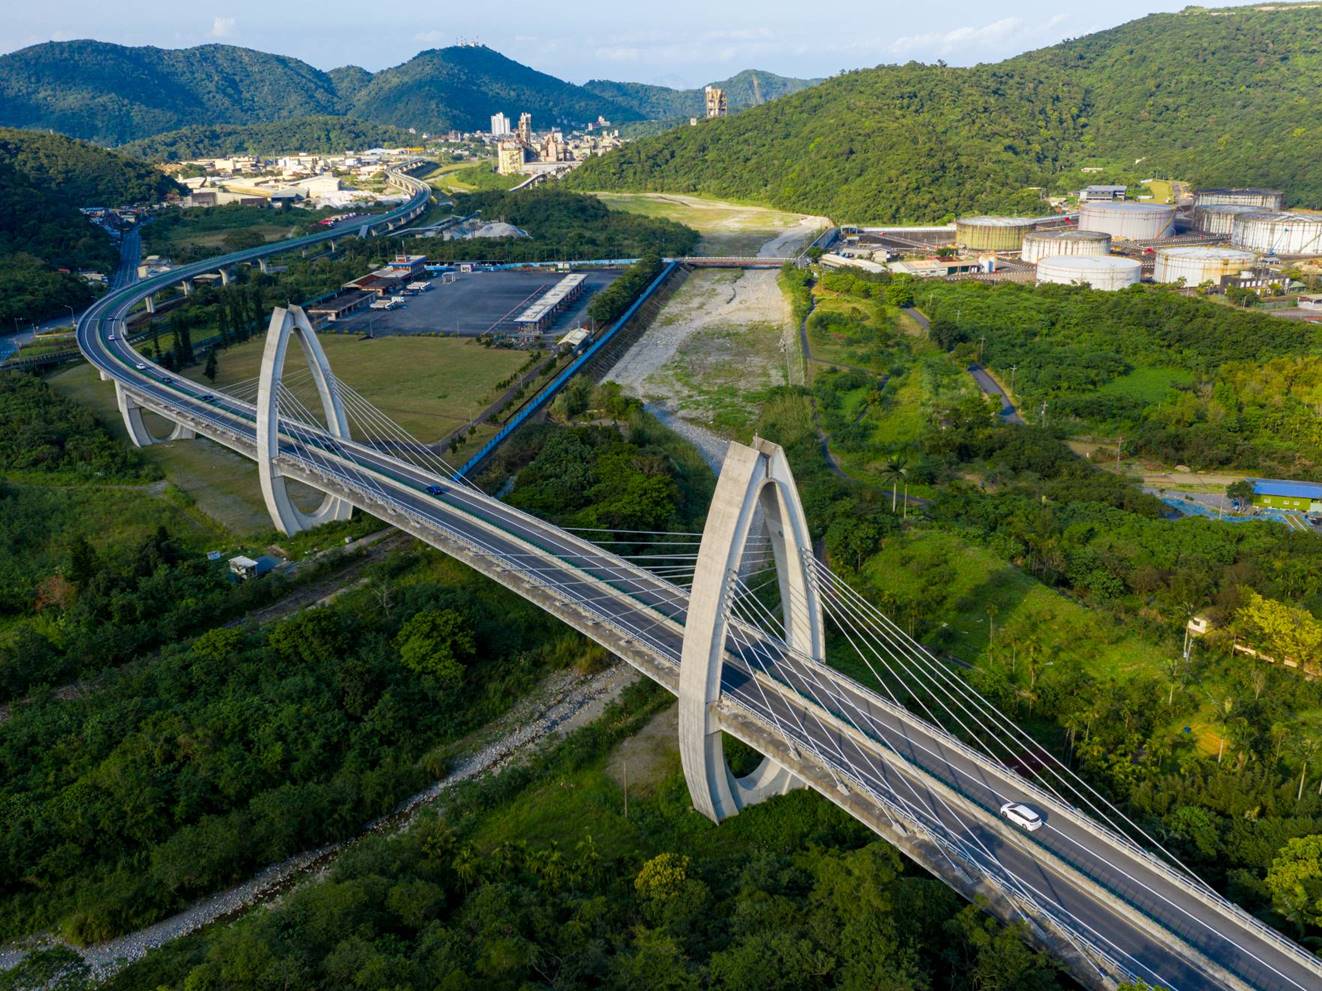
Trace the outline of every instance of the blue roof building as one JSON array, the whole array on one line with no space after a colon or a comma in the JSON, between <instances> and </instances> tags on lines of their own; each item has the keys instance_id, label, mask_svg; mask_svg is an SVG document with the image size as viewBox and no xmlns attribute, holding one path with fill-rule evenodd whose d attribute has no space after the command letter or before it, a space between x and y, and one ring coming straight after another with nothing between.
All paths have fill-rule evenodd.
<instances>
[{"instance_id":1,"label":"blue roof building","mask_svg":"<svg viewBox=\"0 0 1322 991\"><path fill-rule=\"evenodd\" d=\"M1322 513L1322 483L1269 479L1253 479L1254 503L1273 508L1308 513Z\"/></svg>"}]
</instances>

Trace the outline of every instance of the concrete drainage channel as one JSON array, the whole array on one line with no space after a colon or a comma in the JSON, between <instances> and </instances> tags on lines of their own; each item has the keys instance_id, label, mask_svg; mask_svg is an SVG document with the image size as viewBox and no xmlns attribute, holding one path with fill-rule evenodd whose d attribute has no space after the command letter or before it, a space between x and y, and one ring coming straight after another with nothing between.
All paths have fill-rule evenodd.
<instances>
[{"instance_id":1,"label":"concrete drainage channel","mask_svg":"<svg viewBox=\"0 0 1322 991\"><path fill-rule=\"evenodd\" d=\"M301 853L266 868L242 884L203 899L179 913L140 930L90 947L76 947L48 935L0 947L0 970L12 969L32 951L67 945L89 966L93 979L104 980L155 949L216 922L228 921L255 906L273 902L300 882L323 875L344 851L367 836L396 833L407 827L418 813L440 799L451 787L499 769L545 745L597 719L639 675L627 665L617 663L605 671L586 677L560 672L547 680L535 697L518 705L489 728L490 740L459 761L445 778L403 801L395 810L367 824L358 836Z\"/></svg>"}]
</instances>

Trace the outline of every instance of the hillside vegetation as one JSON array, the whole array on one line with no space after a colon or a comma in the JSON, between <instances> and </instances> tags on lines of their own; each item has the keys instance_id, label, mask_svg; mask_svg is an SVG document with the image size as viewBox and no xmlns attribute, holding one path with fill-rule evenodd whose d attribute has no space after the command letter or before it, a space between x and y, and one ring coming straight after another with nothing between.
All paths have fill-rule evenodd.
<instances>
[{"instance_id":1,"label":"hillside vegetation","mask_svg":"<svg viewBox=\"0 0 1322 991\"><path fill-rule=\"evenodd\" d=\"M330 115L311 115L274 122L251 124L218 124L196 125L138 140L120 147L122 153L150 161L180 161L192 158L250 154L257 155L296 152L330 154L373 146L396 147L413 145L419 139L402 128L349 117Z\"/></svg>"},{"instance_id":2,"label":"hillside vegetation","mask_svg":"<svg viewBox=\"0 0 1322 991\"><path fill-rule=\"evenodd\" d=\"M296 59L225 45L206 45L188 49L130 47L89 40L38 44L0 57L0 105L5 125L45 129L112 145L194 124L263 121L339 110L340 98L330 76Z\"/></svg>"},{"instance_id":3,"label":"hillside vegetation","mask_svg":"<svg viewBox=\"0 0 1322 991\"><path fill-rule=\"evenodd\" d=\"M91 300L90 289L76 277L59 269L93 268L110 273L118 255L108 236L79 213L78 206L158 201L177 186L170 179L150 166L62 136L0 128L0 327L12 327L15 319L25 322L41 320L70 306L79 308Z\"/></svg>"},{"instance_id":4,"label":"hillside vegetation","mask_svg":"<svg viewBox=\"0 0 1322 991\"><path fill-rule=\"evenodd\" d=\"M855 71L734 117L650 138L585 164L570 180L579 189L669 190L748 199L852 221L928 221L964 211L1021 208L1037 198L1023 187L1048 185L1053 176L1087 156L1138 165L1149 174L1182 177L1201 184L1279 185L1294 203L1322 205L1322 165L1316 152L1322 131L1322 60L1322 7L1163 13L994 65L963 68L910 64Z\"/></svg>"},{"instance_id":5,"label":"hillside vegetation","mask_svg":"<svg viewBox=\"0 0 1322 991\"><path fill-rule=\"evenodd\" d=\"M1068 162L1068 151L1082 139L1084 93L1061 73L1042 79L996 66L962 69L916 65L854 72L747 112L638 142L585 164L566 181L580 189L664 189L770 203L803 212L883 220L923 219L973 209L1015 209L1037 197L1022 190Z\"/></svg>"},{"instance_id":6,"label":"hillside vegetation","mask_svg":"<svg viewBox=\"0 0 1322 991\"><path fill-rule=\"evenodd\" d=\"M352 110L365 118L433 131L450 129L487 130L493 112L500 110L515 119L522 112L531 112L535 127L544 128L552 124L581 124L603 115L612 120L633 120L642 116L622 104L513 61L484 46L457 46L421 52L409 61L375 74L358 92Z\"/></svg>"}]
</instances>

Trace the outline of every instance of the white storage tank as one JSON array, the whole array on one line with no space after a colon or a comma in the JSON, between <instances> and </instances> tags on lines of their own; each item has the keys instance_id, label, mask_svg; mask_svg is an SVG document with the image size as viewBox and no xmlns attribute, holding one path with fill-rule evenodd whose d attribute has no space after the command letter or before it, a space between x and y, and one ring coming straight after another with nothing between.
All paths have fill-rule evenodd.
<instances>
[{"instance_id":1,"label":"white storage tank","mask_svg":"<svg viewBox=\"0 0 1322 991\"><path fill-rule=\"evenodd\" d=\"M1110 235L1099 231L1070 229L1036 231L1025 235L1021 252L1021 260L1034 264L1044 257L1073 255L1078 256L1104 256L1110 254L1112 240Z\"/></svg>"},{"instance_id":2,"label":"white storage tank","mask_svg":"<svg viewBox=\"0 0 1322 991\"><path fill-rule=\"evenodd\" d=\"M1159 283L1175 283L1183 279L1184 285L1192 287L1207 282L1217 286L1225 276L1237 274L1252 267L1256 261L1256 255L1250 251L1234 248L1195 246L1162 248L1157 251L1154 270L1154 280Z\"/></svg>"},{"instance_id":3,"label":"white storage tank","mask_svg":"<svg viewBox=\"0 0 1322 991\"><path fill-rule=\"evenodd\" d=\"M1169 236L1173 231L1176 208L1172 205L1129 202L1116 202L1100 201L1083 203L1080 208L1079 229L1106 233L1117 239L1137 241L1149 241Z\"/></svg>"},{"instance_id":4,"label":"white storage tank","mask_svg":"<svg viewBox=\"0 0 1322 991\"><path fill-rule=\"evenodd\" d=\"M1266 211L1280 211L1283 205L1284 195L1280 190L1257 188L1212 188L1197 191L1195 195L1195 206L1226 205L1244 206Z\"/></svg>"},{"instance_id":5,"label":"white storage tank","mask_svg":"<svg viewBox=\"0 0 1322 991\"><path fill-rule=\"evenodd\" d=\"M1286 255L1322 255L1322 214L1306 213L1258 213L1241 214L1235 218L1231 240L1235 246L1265 254Z\"/></svg>"},{"instance_id":6,"label":"white storage tank","mask_svg":"<svg viewBox=\"0 0 1322 991\"><path fill-rule=\"evenodd\" d=\"M956 243L970 249L995 251L1020 249L1025 233L1031 232L1038 221L1032 218L989 216L958 218L956 222Z\"/></svg>"},{"instance_id":7,"label":"white storage tank","mask_svg":"<svg viewBox=\"0 0 1322 991\"><path fill-rule=\"evenodd\" d=\"M1262 212L1259 208L1247 205L1218 203L1196 206L1193 211L1194 228L1200 232L1223 236L1228 239L1232 235L1234 219L1241 214Z\"/></svg>"},{"instance_id":8,"label":"white storage tank","mask_svg":"<svg viewBox=\"0 0 1322 991\"><path fill-rule=\"evenodd\" d=\"M1118 290L1137 284L1141 277L1141 263L1133 259L1110 256L1050 256L1039 259L1037 269L1037 284L1080 284L1099 290Z\"/></svg>"}]
</instances>

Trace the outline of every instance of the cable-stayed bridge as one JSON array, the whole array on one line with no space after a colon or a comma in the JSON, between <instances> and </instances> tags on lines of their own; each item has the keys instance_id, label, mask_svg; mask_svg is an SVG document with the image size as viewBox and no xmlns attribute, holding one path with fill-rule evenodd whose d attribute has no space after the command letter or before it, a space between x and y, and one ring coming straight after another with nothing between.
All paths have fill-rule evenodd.
<instances>
[{"instance_id":1,"label":"cable-stayed bridge","mask_svg":"<svg viewBox=\"0 0 1322 991\"><path fill-rule=\"evenodd\" d=\"M1322 989L1319 959L1216 894L1070 770L815 558L785 454L773 444L732 445L702 533L581 532L555 526L484 494L334 375L306 317L297 306L274 311L258 378L220 392L172 376L137 353L124 337L124 317L147 294L203 271L254 259L249 251L185 267L103 297L78 323L79 347L115 390L133 442L154 443L145 411L173 423L172 437L205 436L257 461L263 496L277 526L288 533L362 509L463 561L581 631L678 696L682 760L696 809L717 821L790 788L812 787L968 897L982 896L1002 918L1025 921L1030 935L1092 987L1135 979L1177 991L1225 988L1294 991ZM721 752L723 733L742 740L767 757L750 775L736 779ZM401 209L363 222L363 229L396 225L422 212L426 185L395 173L414 195ZM1031 833L1007 821L999 811L1006 802L1026 802L1045 822ZM292 479L324 494L316 509L301 508L287 486ZM307 369L285 374L288 352L296 345L307 359ZM328 238L323 234L251 251L268 253Z\"/></svg>"}]
</instances>

